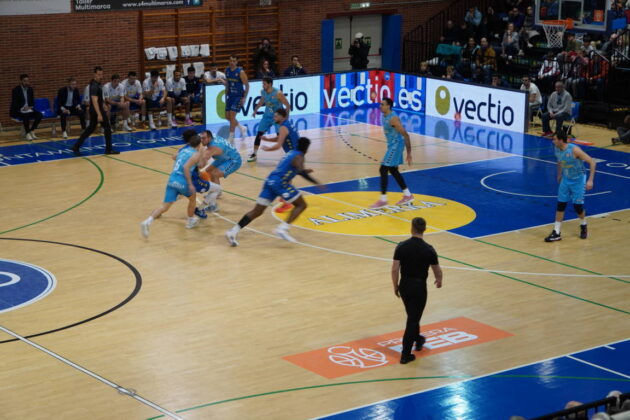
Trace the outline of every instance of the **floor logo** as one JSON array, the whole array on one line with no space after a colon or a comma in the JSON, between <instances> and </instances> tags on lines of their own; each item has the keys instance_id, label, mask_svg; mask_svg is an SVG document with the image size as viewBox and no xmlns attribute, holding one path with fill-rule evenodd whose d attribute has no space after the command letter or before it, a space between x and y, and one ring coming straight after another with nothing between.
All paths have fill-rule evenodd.
<instances>
[{"instance_id":1,"label":"floor logo","mask_svg":"<svg viewBox=\"0 0 630 420\"><path fill-rule=\"evenodd\" d=\"M330 379L392 364L399 364L401 350L403 330L391 333L327 347L299 354L283 357L287 361ZM513 335L509 333L464 317L461 317L441 322L422 326L421 333L427 338L422 352L415 352L417 357L425 357L440 353L504 338Z\"/></svg>"},{"instance_id":2,"label":"floor logo","mask_svg":"<svg viewBox=\"0 0 630 420\"><path fill-rule=\"evenodd\" d=\"M40 267L23 262L10 260L0 259L0 313L16 309L33 303L47 296L56 287L56 280L53 274Z\"/></svg>"},{"instance_id":3,"label":"floor logo","mask_svg":"<svg viewBox=\"0 0 630 420\"><path fill-rule=\"evenodd\" d=\"M424 217L429 225L427 229L428 233L458 228L472 222L476 217L474 210L463 204L439 197L424 195L415 195L415 201L398 206L393 204L380 209L370 209L369 207L378 196L379 192L371 191L355 191L353 192L340 192L312 195L307 197L308 206L304 213L294 222L295 226L324 232L341 234L375 236L379 235L388 236L409 235L410 221L415 217ZM390 193L388 198L392 201L401 198L400 194ZM274 216L279 217L275 211Z\"/></svg>"}]
</instances>

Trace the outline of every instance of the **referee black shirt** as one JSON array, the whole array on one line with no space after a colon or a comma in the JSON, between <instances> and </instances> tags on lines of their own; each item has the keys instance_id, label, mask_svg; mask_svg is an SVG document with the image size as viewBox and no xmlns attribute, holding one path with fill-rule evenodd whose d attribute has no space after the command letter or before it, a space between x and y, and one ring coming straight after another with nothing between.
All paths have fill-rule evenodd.
<instances>
[{"instance_id":1,"label":"referee black shirt","mask_svg":"<svg viewBox=\"0 0 630 420\"><path fill-rule=\"evenodd\" d=\"M400 261L401 285L404 283L411 285L412 283L420 285L426 285L426 280L428 276L429 265L438 265L438 257L436 252L432 246L425 242L422 238L416 237L411 237L397 245L393 259Z\"/></svg>"},{"instance_id":2,"label":"referee black shirt","mask_svg":"<svg viewBox=\"0 0 630 420\"><path fill-rule=\"evenodd\" d=\"M93 79L90 83L89 93L90 97L90 104L92 104L91 97L93 96L97 96L98 100L98 104L101 111L102 112L104 111L103 94L102 88L101 84L97 81Z\"/></svg>"}]
</instances>

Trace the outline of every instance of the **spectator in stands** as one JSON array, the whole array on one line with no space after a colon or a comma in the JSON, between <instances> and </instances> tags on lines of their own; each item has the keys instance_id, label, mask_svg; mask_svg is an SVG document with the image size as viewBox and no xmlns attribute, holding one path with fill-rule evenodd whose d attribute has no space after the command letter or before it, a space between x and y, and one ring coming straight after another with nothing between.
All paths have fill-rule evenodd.
<instances>
[{"instance_id":1,"label":"spectator in stands","mask_svg":"<svg viewBox=\"0 0 630 420\"><path fill-rule=\"evenodd\" d=\"M487 9L487 11L482 20L482 25L485 20L486 29L484 30L487 34L485 37L492 43L499 41L503 28L503 23L496 15L493 7L489 6ZM479 35L480 39L485 36Z\"/></svg>"},{"instance_id":2,"label":"spectator in stands","mask_svg":"<svg viewBox=\"0 0 630 420\"><path fill-rule=\"evenodd\" d=\"M79 116L80 123L82 130L85 130L86 126L84 110L81 105L80 93L77 87L77 82L74 77L70 77L67 81L67 86L60 88L57 94L57 114L59 115L61 124L63 139L68 138L67 129L67 118L71 115Z\"/></svg>"},{"instance_id":3,"label":"spectator in stands","mask_svg":"<svg viewBox=\"0 0 630 420\"><path fill-rule=\"evenodd\" d=\"M420 64L420 69L418 73L419 75L424 76L432 76L432 74L429 69L429 66L427 61L422 61Z\"/></svg>"},{"instance_id":4,"label":"spectator in stands","mask_svg":"<svg viewBox=\"0 0 630 420\"><path fill-rule=\"evenodd\" d=\"M277 69L277 55L274 49L271 45L270 39L264 36L258 46L253 59L254 68L258 69L262 66L262 62L266 60L268 61L271 69L275 72Z\"/></svg>"},{"instance_id":5,"label":"spectator in stands","mask_svg":"<svg viewBox=\"0 0 630 420\"><path fill-rule=\"evenodd\" d=\"M470 37L467 42L466 47L462 49L461 59L458 64L457 67L458 72L466 78L470 78L472 75L472 66L471 66L475 59L476 53L479 48L475 41L475 37Z\"/></svg>"},{"instance_id":6,"label":"spectator in stands","mask_svg":"<svg viewBox=\"0 0 630 420\"><path fill-rule=\"evenodd\" d=\"M505 0L505 5L506 3L507 10L511 10L514 8L515 8L519 9L522 5L522 0Z\"/></svg>"},{"instance_id":7,"label":"spectator in stands","mask_svg":"<svg viewBox=\"0 0 630 420\"><path fill-rule=\"evenodd\" d=\"M470 7L464 17L464 21L476 32L481 23L482 19L482 13L475 7Z\"/></svg>"},{"instance_id":8,"label":"spectator in stands","mask_svg":"<svg viewBox=\"0 0 630 420\"><path fill-rule=\"evenodd\" d=\"M216 62L210 63L209 70L204 73L204 82L209 85L221 85L226 83L226 76L224 72L219 71ZM187 83L187 92L189 87Z\"/></svg>"},{"instance_id":9,"label":"spectator in stands","mask_svg":"<svg viewBox=\"0 0 630 420\"><path fill-rule=\"evenodd\" d=\"M266 77L275 78L276 76L272 69L270 67L269 62L268 60L264 60L261 67L257 70L256 78L258 79L262 79Z\"/></svg>"},{"instance_id":10,"label":"spectator in stands","mask_svg":"<svg viewBox=\"0 0 630 420\"><path fill-rule=\"evenodd\" d=\"M446 23L446 27L443 30L442 35L440 38L440 43L451 44L459 39L459 33L452 20L448 20Z\"/></svg>"},{"instance_id":11,"label":"spectator in stands","mask_svg":"<svg viewBox=\"0 0 630 420\"><path fill-rule=\"evenodd\" d=\"M596 48L590 36L586 35L585 35L583 39L583 43L581 48L586 52L587 56L591 56L589 55L594 51L596 51Z\"/></svg>"},{"instance_id":12,"label":"spectator in stands","mask_svg":"<svg viewBox=\"0 0 630 420\"><path fill-rule=\"evenodd\" d=\"M128 132L134 131L128 125L130 103L125 100L125 87L120 82L120 77L117 73L111 76L111 81L104 85L103 90L103 97L107 106L105 110L110 120L112 131L116 131L116 118L119 113L122 117L123 127Z\"/></svg>"},{"instance_id":13,"label":"spectator in stands","mask_svg":"<svg viewBox=\"0 0 630 420\"><path fill-rule=\"evenodd\" d=\"M491 74L497 69L496 60L496 54L493 48L489 44L487 38L482 38L480 42L480 47L481 48L477 49L474 66L473 68L473 72L477 71L483 75L483 82L487 84L490 80Z\"/></svg>"},{"instance_id":14,"label":"spectator in stands","mask_svg":"<svg viewBox=\"0 0 630 420\"><path fill-rule=\"evenodd\" d=\"M599 56L594 56L589 62L587 66L587 70L585 75L587 79L587 84L589 87L594 86L596 91L596 98L599 102L604 100L605 86L606 81L609 71L610 64L606 59Z\"/></svg>"},{"instance_id":15,"label":"spectator in stands","mask_svg":"<svg viewBox=\"0 0 630 420\"><path fill-rule=\"evenodd\" d=\"M569 53L578 53L576 52L580 50L580 44L576 39L575 34L571 32L567 32L566 35L566 45L564 49L564 52Z\"/></svg>"},{"instance_id":16,"label":"spectator in stands","mask_svg":"<svg viewBox=\"0 0 630 420\"><path fill-rule=\"evenodd\" d=\"M457 45L466 45L467 42L470 37L474 37L475 35L475 31L473 27L466 22L464 21L460 24L458 38L456 41Z\"/></svg>"},{"instance_id":17,"label":"spectator in stands","mask_svg":"<svg viewBox=\"0 0 630 420\"><path fill-rule=\"evenodd\" d=\"M492 76L490 85L493 87L501 88L508 87L504 80L503 79L498 73L494 73Z\"/></svg>"},{"instance_id":18,"label":"spectator in stands","mask_svg":"<svg viewBox=\"0 0 630 420\"><path fill-rule=\"evenodd\" d=\"M370 46L365 43L361 32L357 32L354 40L347 53L350 55L350 62L352 69L367 69L369 61L368 57L370 48Z\"/></svg>"},{"instance_id":19,"label":"spectator in stands","mask_svg":"<svg viewBox=\"0 0 630 420\"><path fill-rule=\"evenodd\" d=\"M525 17L519 10L517 7L513 7L508 13L508 24L510 23L514 24L514 30L519 31L520 29L523 25Z\"/></svg>"},{"instance_id":20,"label":"spectator in stands","mask_svg":"<svg viewBox=\"0 0 630 420\"><path fill-rule=\"evenodd\" d=\"M286 77L290 77L295 76L306 75L307 73L306 71L302 66L297 55L293 55L295 56L292 56L292 61L291 66L290 66L286 69L285 70L283 74ZM367 66L367 62L365 65Z\"/></svg>"},{"instance_id":21,"label":"spectator in stands","mask_svg":"<svg viewBox=\"0 0 630 420\"><path fill-rule=\"evenodd\" d=\"M514 24L510 22L507 26L506 30L504 34L502 43L501 44L503 57L509 57L516 56L519 52L519 36Z\"/></svg>"},{"instance_id":22,"label":"spectator in stands","mask_svg":"<svg viewBox=\"0 0 630 420\"><path fill-rule=\"evenodd\" d=\"M577 54L573 57L570 70L566 82L566 86L570 93L572 93L574 99L582 99L585 97L586 83L586 76L588 69L588 59L584 50L579 50Z\"/></svg>"},{"instance_id":23,"label":"spectator in stands","mask_svg":"<svg viewBox=\"0 0 630 420\"><path fill-rule=\"evenodd\" d=\"M534 113L541 107L542 103L542 96L538 88L531 80L530 76L526 75L522 77L522 84L520 90L527 92L528 98L528 118L532 122Z\"/></svg>"},{"instance_id":24,"label":"spectator in stands","mask_svg":"<svg viewBox=\"0 0 630 420\"><path fill-rule=\"evenodd\" d=\"M189 97L191 107L195 105L201 103L201 83L200 79L196 75L195 67L191 66L187 70L187 75L184 79L186 83L186 91Z\"/></svg>"},{"instance_id":25,"label":"spectator in stands","mask_svg":"<svg viewBox=\"0 0 630 420\"><path fill-rule=\"evenodd\" d=\"M446 68L446 72L442 77L442 78L455 81L458 80L463 80L463 79L460 74L456 71L454 66L449 64Z\"/></svg>"},{"instance_id":26,"label":"spectator in stands","mask_svg":"<svg viewBox=\"0 0 630 420\"><path fill-rule=\"evenodd\" d=\"M10 109L10 117L12 118L21 120L23 124L25 132L25 136L27 140L32 140L37 139L34 132L43 117L42 113L34 109L34 93L33 89L30 85L30 80L28 74L20 74L20 84L12 90L12 97ZM32 125L29 124L32 119L33 121Z\"/></svg>"},{"instance_id":27,"label":"spectator in stands","mask_svg":"<svg viewBox=\"0 0 630 420\"><path fill-rule=\"evenodd\" d=\"M519 48L522 52L532 48L533 46L530 40L535 37L540 35L540 32L534 27L535 21L533 7L529 6L526 10L524 18L523 25L519 33Z\"/></svg>"},{"instance_id":28,"label":"spectator in stands","mask_svg":"<svg viewBox=\"0 0 630 420\"><path fill-rule=\"evenodd\" d=\"M555 84L555 91L550 96L547 103L547 112L542 114L543 136L549 136L553 135L550 126L550 119L555 119L556 123L556 132L560 131L565 120L569 119L571 115L572 97L565 89L563 81L557 81Z\"/></svg>"},{"instance_id":29,"label":"spectator in stands","mask_svg":"<svg viewBox=\"0 0 630 420\"><path fill-rule=\"evenodd\" d=\"M172 102L173 114L172 124L177 125L175 114L176 107L183 107L185 110L185 124L190 126L194 124L191 118L191 105L190 98L187 91L187 85L185 79L181 77L181 71L175 70L172 78L167 79L166 86L167 93Z\"/></svg>"},{"instance_id":30,"label":"spectator in stands","mask_svg":"<svg viewBox=\"0 0 630 420\"><path fill-rule=\"evenodd\" d=\"M541 90L542 94L548 94L552 89L560 74L560 70L559 66L557 62L554 58L553 52L548 52L538 73L538 85Z\"/></svg>"},{"instance_id":31,"label":"spectator in stands","mask_svg":"<svg viewBox=\"0 0 630 420\"><path fill-rule=\"evenodd\" d=\"M146 101L143 96L142 86L141 82L137 78L137 73L133 71L130 71L127 78L122 83L125 90L125 101L129 103L129 107L130 111L140 110L140 120L144 123L147 111L146 108ZM130 118L127 123L135 126L135 122Z\"/></svg>"}]
</instances>

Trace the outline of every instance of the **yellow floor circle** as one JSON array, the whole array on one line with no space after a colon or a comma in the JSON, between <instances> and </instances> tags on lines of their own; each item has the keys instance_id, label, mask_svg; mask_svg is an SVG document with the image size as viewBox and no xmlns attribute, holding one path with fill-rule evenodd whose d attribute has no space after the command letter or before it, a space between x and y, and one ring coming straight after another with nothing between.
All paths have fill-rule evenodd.
<instances>
[{"instance_id":1,"label":"yellow floor circle","mask_svg":"<svg viewBox=\"0 0 630 420\"><path fill-rule=\"evenodd\" d=\"M374 236L379 235L386 236L409 235L410 229L410 221L415 217L423 217L427 222L427 233L453 229L463 226L473 221L476 217L475 210L461 203L439 197L424 195L414 195L415 201L398 206L394 204L403 196L399 193L389 193L388 197L390 204L382 209L374 210L368 207L379 198L379 193L372 191L356 191L354 192L338 192L304 196L309 206L293 224L298 227L324 232L340 234ZM279 214L273 212L276 218L286 219L289 213Z\"/></svg>"}]
</instances>

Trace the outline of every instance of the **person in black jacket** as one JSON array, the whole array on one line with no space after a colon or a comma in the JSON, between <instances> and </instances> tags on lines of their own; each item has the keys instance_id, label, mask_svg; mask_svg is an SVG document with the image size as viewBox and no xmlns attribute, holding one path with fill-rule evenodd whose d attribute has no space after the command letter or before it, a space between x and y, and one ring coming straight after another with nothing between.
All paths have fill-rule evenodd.
<instances>
[{"instance_id":1,"label":"person in black jacket","mask_svg":"<svg viewBox=\"0 0 630 420\"><path fill-rule=\"evenodd\" d=\"M57 112L60 118L63 138L68 138L67 129L67 118L72 115L79 116L81 127L85 131L86 126L84 109L81 106L80 97L80 93L77 87L77 80L73 77L68 78L68 85L59 89L57 95Z\"/></svg>"},{"instance_id":2,"label":"person in black jacket","mask_svg":"<svg viewBox=\"0 0 630 420\"><path fill-rule=\"evenodd\" d=\"M12 118L21 120L24 126L25 134L27 140L32 140L37 138L34 133L42 118L42 113L34 109L34 94L33 89L30 85L29 80L29 76L23 73L20 77L20 85L16 86L12 91L12 97L10 109L10 117ZM30 126L30 120L33 120L33 124Z\"/></svg>"},{"instance_id":3,"label":"person in black jacket","mask_svg":"<svg viewBox=\"0 0 630 420\"><path fill-rule=\"evenodd\" d=\"M368 56L370 48L363 40L363 35L360 31L355 35L355 39L353 43L349 48L348 53L351 57L350 62L352 69L366 69L369 62Z\"/></svg>"},{"instance_id":4,"label":"person in black jacket","mask_svg":"<svg viewBox=\"0 0 630 420\"><path fill-rule=\"evenodd\" d=\"M261 41L256 50L253 58L254 68L259 69L262 65L264 60L267 60L269 62L269 66L272 71L277 74L278 73L277 64L277 54L272 46L269 38L265 37Z\"/></svg>"}]
</instances>

